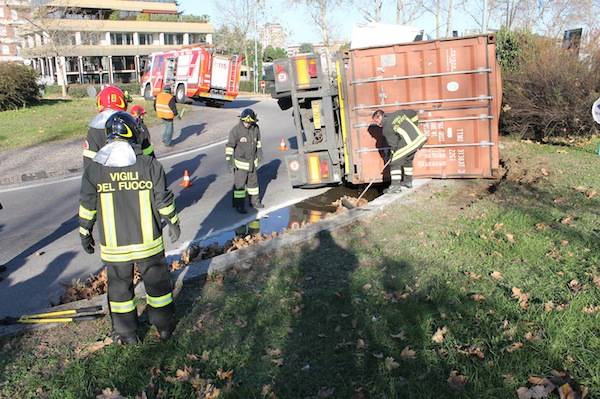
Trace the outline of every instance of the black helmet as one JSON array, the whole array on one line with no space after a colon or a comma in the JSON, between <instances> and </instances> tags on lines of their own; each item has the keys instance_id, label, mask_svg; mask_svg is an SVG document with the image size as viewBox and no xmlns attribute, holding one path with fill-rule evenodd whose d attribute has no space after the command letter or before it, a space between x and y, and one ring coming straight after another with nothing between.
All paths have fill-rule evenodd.
<instances>
[{"instance_id":1,"label":"black helmet","mask_svg":"<svg viewBox=\"0 0 600 399\"><path fill-rule=\"evenodd\" d=\"M109 117L105 126L107 141L118 140L123 140L132 143L137 143L137 139L140 134L139 128L136 119L127 112L122 111L120 112L116 112Z\"/></svg>"},{"instance_id":2,"label":"black helmet","mask_svg":"<svg viewBox=\"0 0 600 399\"><path fill-rule=\"evenodd\" d=\"M252 109L248 108L244 109L240 115L240 119L244 122L253 123L258 121L257 117L255 113Z\"/></svg>"}]
</instances>

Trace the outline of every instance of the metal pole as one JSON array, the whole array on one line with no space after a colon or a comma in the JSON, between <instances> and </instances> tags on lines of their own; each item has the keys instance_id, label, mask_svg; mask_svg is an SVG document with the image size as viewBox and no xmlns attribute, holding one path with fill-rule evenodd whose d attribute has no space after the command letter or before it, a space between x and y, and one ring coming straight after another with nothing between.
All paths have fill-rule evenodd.
<instances>
[{"instance_id":1,"label":"metal pole","mask_svg":"<svg viewBox=\"0 0 600 399\"><path fill-rule=\"evenodd\" d=\"M257 44L258 38L258 31L257 16L259 4L258 0L255 5L255 11L254 16L255 20L254 22L255 28L254 43L254 52L255 50L254 59L254 92L258 94L258 75L257 77L258 69L258 48Z\"/></svg>"}]
</instances>

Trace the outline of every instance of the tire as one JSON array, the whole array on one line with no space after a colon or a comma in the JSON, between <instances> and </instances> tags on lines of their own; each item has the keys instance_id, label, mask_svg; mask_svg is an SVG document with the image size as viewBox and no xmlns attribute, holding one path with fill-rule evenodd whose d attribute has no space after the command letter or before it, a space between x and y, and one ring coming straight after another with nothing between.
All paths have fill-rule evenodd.
<instances>
[{"instance_id":1,"label":"tire","mask_svg":"<svg viewBox=\"0 0 600 399\"><path fill-rule=\"evenodd\" d=\"M180 84L177 86L176 95L176 102L179 103L184 103L187 101L187 97L184 84Z\"/></svg>"},{"instance_id":2,"label":"tire","mask_svg":"<svg viewBox=\"0 0 600 399\"><path fill-rule=\"evenodd\" d=\"M152 94L151 85L149 84L147 84L144 89L144 98L147 100L152 100L153 98Z\"/></svg>"}]
</instances>

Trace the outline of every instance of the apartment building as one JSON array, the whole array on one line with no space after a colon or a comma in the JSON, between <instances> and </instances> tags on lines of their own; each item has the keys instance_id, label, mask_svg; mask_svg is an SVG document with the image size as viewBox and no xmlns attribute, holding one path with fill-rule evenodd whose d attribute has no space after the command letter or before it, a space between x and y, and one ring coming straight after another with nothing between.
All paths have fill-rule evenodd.
<instances>
[{"instance_id":1,"label":"apartment building","mask_svg":"<svg viewBox=\"0 0 600 399\"><path fill-rule=\"evenodd\" d=\"M21 55L21 47L22 39L20 36L21 27L27 24L27 20L30 16L30 5L28 0L0 0L0 62L5 62L9 61L18 62L23 62Z\"/></svg>"},{"instance_id":2,"label":"apartment building","mask_svg":"<svg viewBox=\"0 0 600 399\"><path fill-rule=\"evenodd\" d=\"M285 48L286 34L282 25L278 23L266 23L261 30L260 39L263 50L264 49L269 46L276 48Z\"/></svg>"},{"instance_id":3,"label":"apartment building","mask_svg":"<svg viewBox=\"0 0 600 399\"><path fill-rule=\"evenodd\" d=\"M122 83L139 82L148 55L153 52L173 49L194 44L211 44L213 31L211 24L198 17L179 15L176 0L33 0L32 21L22 35L23 39L22 55L29 59L47 83L60 83L65 80L69 83Z\"/></svg>"}]
</instances>

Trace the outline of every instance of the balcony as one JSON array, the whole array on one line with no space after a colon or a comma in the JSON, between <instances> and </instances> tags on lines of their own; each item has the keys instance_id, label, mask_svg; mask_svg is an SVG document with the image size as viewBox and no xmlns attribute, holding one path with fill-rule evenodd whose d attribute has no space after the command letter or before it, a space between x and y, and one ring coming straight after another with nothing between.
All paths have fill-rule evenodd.
<instances>
[{"instance_id":1,"label":"balcony","mask_svg":"<svg viewBox=\"0 0 600 399\"><path fill-rule=\"evenodd\" d=\"M84 20L62 19L42 19L39 24L47 31L84 32L122 32L177 33L213 33L215 28L209 23L177 22L147 21L131 21L109 20Z\"/></svg>"},{"instance_id":2,"label":"balcony","mask_svg":"<svg viewBox=\"0 0 600 399\"><path fill-rule=\"evenodd\" d=\"M177 13L177 6L175 2L138 1L116 0L78 0L75 5L79 8L106 9L110 10L137 11L139 12L144 11L148 12L151 11L169 13ZM70 0L51 0L46 2L46 6L59 7L73 7L73 2Z\"/></svg>"},{"instance_id":3,"label":"balcony","mask_svg":"<svg viewBox=\"0 0 600 399\"><path fill-rule=\"evenodd\" d=\"M66 57L85 56L123 56L146 55L156 52L177 49L183 47L183 45L147 45L143 46L127 45L84 45L62 46L53 47L48 45L42 47L28 48L22 48L22 55L27 58L51 57L59 54Z\"/></svg>"}]
</instances>

